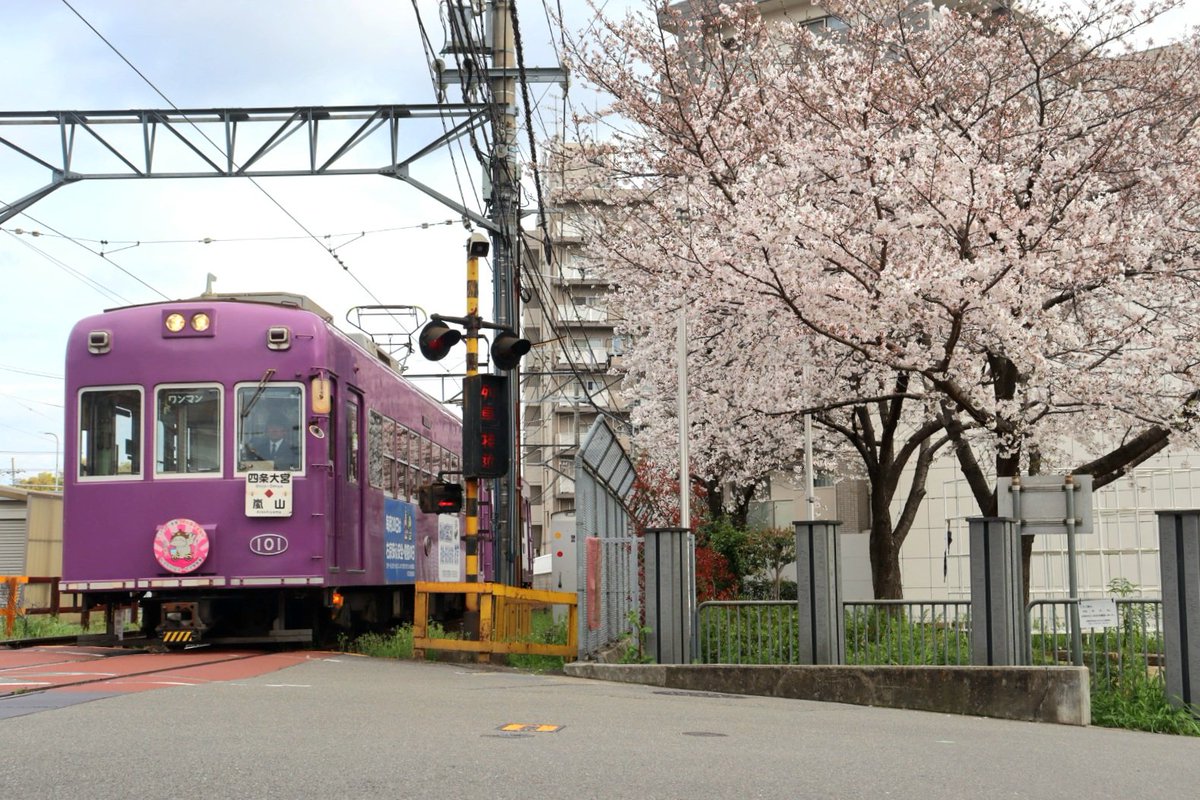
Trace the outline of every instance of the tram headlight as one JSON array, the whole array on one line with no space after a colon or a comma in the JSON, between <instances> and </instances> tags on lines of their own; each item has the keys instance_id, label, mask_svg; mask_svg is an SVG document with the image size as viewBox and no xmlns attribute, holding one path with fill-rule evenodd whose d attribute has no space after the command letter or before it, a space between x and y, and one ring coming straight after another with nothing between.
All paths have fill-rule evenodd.
<instances>
[{"instance_id":1,"label":"tram headlight","mask_svg":"<svg viewBox=\"0 0 1200 800\"><path fill-rule=\"evenodd\" d=\"M164 323L167 330L173 333L177 333L183 330L186 323L184 316L178 312L169 314L165 319Z\"/></svg>"},{"instance_id":2,"label":"tram headlight","mask_svg":"<svg viewBox=\"0 0 1200 800\"><path fill-rule=\"evenodd\" d=\"M200 312L193 315L190 322L192 329L198 332L203 332L208 330L211 324L211 319L207 313Z\"/></svg>"}]
</instances>

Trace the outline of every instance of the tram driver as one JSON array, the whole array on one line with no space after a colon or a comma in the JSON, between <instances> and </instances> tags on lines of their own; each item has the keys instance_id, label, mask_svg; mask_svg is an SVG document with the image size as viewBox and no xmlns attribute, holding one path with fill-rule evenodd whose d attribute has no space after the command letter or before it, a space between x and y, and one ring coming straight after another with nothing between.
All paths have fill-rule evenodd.
<instances>
[{"instance_id":1,"label":"tram driver","mask_svg":"<svg viewBox=\"0 0 1200 800\"><path fill-rule=\"evenodd\" d=\"M275 411L267 419L264 433L247 436L243 444L243 456L245 460L253 462L264 462L276 471L298 470L300 466L300 452L295 437L297 426L289 423L287 416L281 412Z\"/></svg>"}]
</instances>

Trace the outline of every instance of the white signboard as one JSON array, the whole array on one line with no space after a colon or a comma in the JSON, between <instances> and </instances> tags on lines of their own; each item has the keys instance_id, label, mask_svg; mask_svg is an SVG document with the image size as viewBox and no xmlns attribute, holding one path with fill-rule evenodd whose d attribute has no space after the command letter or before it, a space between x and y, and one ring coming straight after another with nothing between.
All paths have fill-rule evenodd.
<instances>
[{"instance_id":1,"label":"white signboard","mask_svg":"<svg viewBox=\"0 0 1200 800\"><path fill-rule=\"evenodd\" d=\"M1080 629L1086 629L1090 628L1097 629L1118 627L1119 621L1115 599L1100 599L1098 600L1079 600L1079 607Z\"/></svg>"},{"instance_id":2,"label":"white signboard","mask_svg":"<svg viewBox=\"0 0 1200 800\"><path fill-rule=\"evenodd\" d=\"M456 515L444 514L438 516L438 531L439 535L438 552L439 582L456 582L462 580L463 574L460 541L460 518Z\"/></svg>"},{"instance_id":3,"label":"white signboard","mask_svg":"<svg viewBox=\"0 0 1200 800\"><path fill-rule=\"evenodd\" d=\"M1013 486L1014 478L997 478L997 516L1022 521L1019 529L1023 535L1046 534L1067 534L1067 493L1064 475L1019 476L1019 490ZM1076 534L1089 534L1093 533L1092 508L1092 475L1073 475L1072 503Z\"/></svg>"},{"instance_id":4,"label":"white signboard","mask_svg":"<svg viewBox=\"0 0 1200 800\"><path fill-rule=\"evenodd\" d=\"M253 472L246 475L245 515L249 517L290 517L292 513L292 489L291 482L292 474L288 472Z\"/></svg>"}]
</instances>

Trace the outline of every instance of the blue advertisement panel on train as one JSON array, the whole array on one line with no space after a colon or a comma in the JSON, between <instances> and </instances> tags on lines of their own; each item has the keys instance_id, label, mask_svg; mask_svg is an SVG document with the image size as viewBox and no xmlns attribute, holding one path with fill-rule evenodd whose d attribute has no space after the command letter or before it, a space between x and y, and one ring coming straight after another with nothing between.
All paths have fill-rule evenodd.
<instances>
[{"instance_id":1,"label":"blue advertisement panel on train","mask_svg":"<svg viewBox=\"0 0 1200 800\"><path fill-rule=\"evenodd\" d=\"M412 582L416 580L416 548L415 537L416 507L412 504L387 497L384 503L385 581L389 583Z\"/></svg>"}]
</instances>

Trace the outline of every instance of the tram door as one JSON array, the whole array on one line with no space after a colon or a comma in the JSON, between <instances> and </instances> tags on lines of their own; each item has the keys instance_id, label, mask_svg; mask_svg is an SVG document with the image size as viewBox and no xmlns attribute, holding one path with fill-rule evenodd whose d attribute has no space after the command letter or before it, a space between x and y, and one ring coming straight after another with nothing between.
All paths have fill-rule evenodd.
<instances>
[{"instance_id":1,"label":"tram door","mask_svg":"<svg viewBox=\"0 0 1200 800\"><path fill-rule=\"evenodd\" d=\"M364 407L362 394L348 386L342 397L338 424L338 440L340 444L335 455L336 474L335 481L336 512L335 521L335 565L344 570L363 570L363 509L365 457L363 430Z\"/></svg>"}]
</instances>

